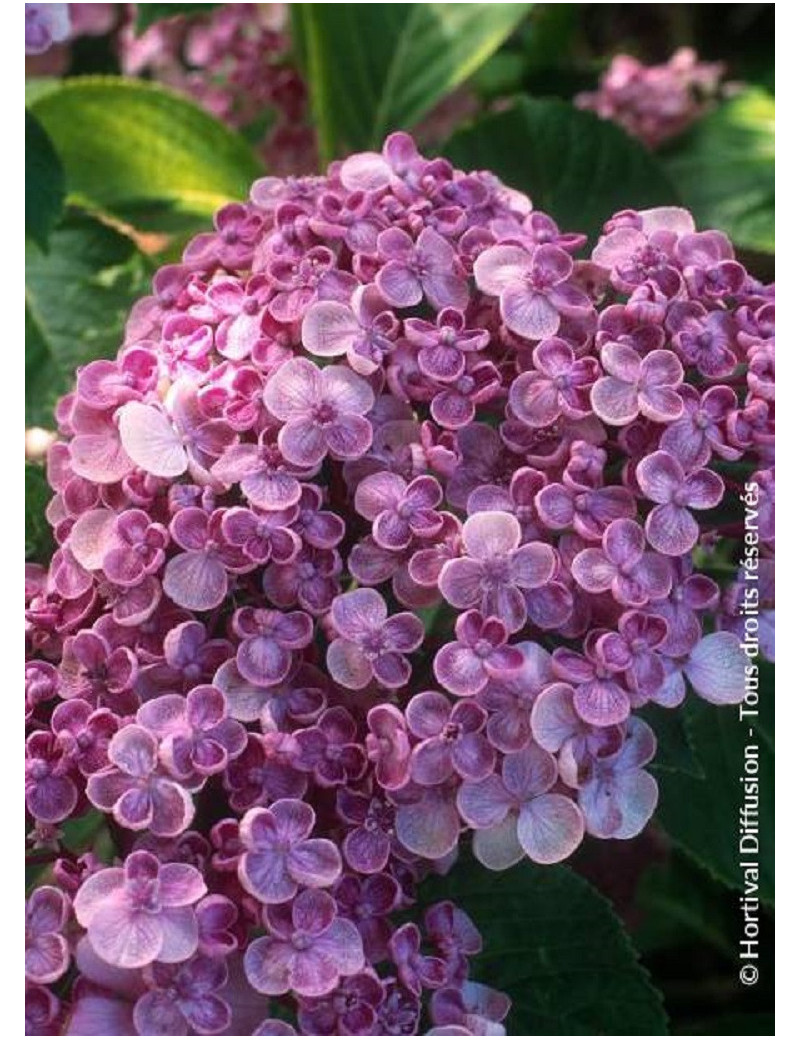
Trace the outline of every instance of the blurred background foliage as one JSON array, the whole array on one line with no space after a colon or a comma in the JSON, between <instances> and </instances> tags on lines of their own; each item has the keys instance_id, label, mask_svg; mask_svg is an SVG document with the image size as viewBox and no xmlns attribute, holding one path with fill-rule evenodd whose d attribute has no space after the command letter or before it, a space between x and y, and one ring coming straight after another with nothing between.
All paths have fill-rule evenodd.
<instances>
[{"instance_id":1,"label":"blurred background foliage","mask_svg":"<svg viewBox=\"0 0 800 1040\"><path fill-rule=\"evenodd\" d=\"M725 229L757 277L772 278L774 243L774 4L303 4L289 6L191 4L104 5L106 21L28 64L26 128L26 426L53 428L53 404L69 387L79 364L116 352L131 303L145 293L155 267L179 257L188 237L206 227L220 204L245 197L252 179L268 173L301 175L353 150L378 148L389 130L411 129L429 154L445 154L462 168L489 168L569 229L595 233L615 209L673 203L689 205L701 225ZM749 990L738 981L738 945L742 929L736 852L741 734L735 708L714 709L695 700L681 715L653 709L648 720L660 735L656 768L662 795L655 825L630 843L588 841L570 868L518 867L500 880L463 863L450 878L430 884L438 896L455 893L481 926L487 943L479 971L516 998L510 1034L767 1035L773 1034L772 922L774 837L772 823L774 671L763 663L761 692L762 862L761 978ZM653 152L616 126L572 105L576 92L592 89L615 54L628 53L647 63L662 62L687 45L704 60L722 60L733 89L683 135ZM217 104L232 70L221 60L200 93L190 54L173 43L226 8L264 8L269 15L270 52L257 93L272 100L253 111ZM45 560L53 547L43 512L49 494L37 453L46 436L37 435L26 463L26 560ZM137 45L154 37L174 47L168 72L145 54L137 77L123 74Z\"/></svg>"}]
</instances>

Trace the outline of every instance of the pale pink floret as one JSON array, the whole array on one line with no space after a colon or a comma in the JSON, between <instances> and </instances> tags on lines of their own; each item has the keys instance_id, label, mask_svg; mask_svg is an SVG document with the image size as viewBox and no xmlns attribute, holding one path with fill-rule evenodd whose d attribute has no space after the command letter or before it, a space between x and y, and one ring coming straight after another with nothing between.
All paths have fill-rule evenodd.
<instances>
[{"instance_id":1,"label":"pale pink floret","mask_svg":"<svg viewBox=\"0 0 800 1040\"><path fill-rule=\"evenodd\" d=\"M129 856L124 866L104 869L90 876L82 885L75 899L75 914L80 924L87 929L89 940L95 953L110 964L120 968L139 968L156 961L173 963L185 960L195 952L198 942L197 922L192 906L206 893L206 886L199 872L187 864L172 863L162 864L149 852L136 852Z\"/></svg>"}]
</instances>

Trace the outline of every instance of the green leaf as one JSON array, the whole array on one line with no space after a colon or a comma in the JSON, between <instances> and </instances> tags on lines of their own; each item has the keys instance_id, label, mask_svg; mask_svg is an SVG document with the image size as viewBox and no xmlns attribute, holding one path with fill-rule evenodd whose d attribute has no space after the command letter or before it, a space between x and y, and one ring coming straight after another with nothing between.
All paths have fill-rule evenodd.
<instances>
[{"instance_id":1,"label":"green leaf","mask_svg":"<svg viewBox=\"0 0 800 1040\"><path fill-rule=\"evenodd\" d=\"M564 229L596 235L606 220L617 210L671 204L676 200L675 192L654 157L615 125L560 100L520 98L507 110L484 117L473 125L457 132L444 146L444 153L463 169L487 169L498 175L506 184L529 194L537 208L547 211Z\"/></svg>"},{"instance_id":2,"label":"green leaf","mask_svg":"<svg viewBox=\"0 0 800 1040\"><path fill-rule=\"evenodd\" d=\"M379 147L388 132L411 128L441 99L475 72L528 13L532 4L480 3L328 4L293 4L293 27L299 34L297 49L305 64L322 157L327 160L347 152Z\"/></svg>"},{"instance_id":3,"label":"green leaf","mask_svg":"<svg viewBox=\"0 0 800 1040\"><path fill-rule=\"evenodd\" d=\"M445 877L427 881L421 891L421 906L440 899L451 899L471 916L484 937L483 953L474 960L474 978L508 993L514 1003L506 1025L509 1035L666 1035L666 1022L661 999L638 960L627 935L608 902L590 884L564 866L537 867L527 861L500 875L491 873L472 860L463 860Z\"/></svg>"},{"instance_id":4,"label":"green leaf","mask_svg":"<svg viewBox=\"0 0 800 1040\"><path fill-rule=\"evenodd\" d=\"M636 925L633 936L637 948L644 954L700 942L712 947L729 961L737 962L741 922L727 889L715 882L689 858L674 850L668 861L649 867L638 884L636 899Z\"/></svg>"},{"instance_id":5,"label":"green leaf","mask_svg":"<svg viewBox=\"0 0 800 1040\"><path fill-rule=\"evenodd\" d=\"M702 120L672 149L664 154L664 162L685 203L692 211L699 226L720 229L726 232L737 246L774 253L775 215L775 104L773 96L761 88L750 88L721 105Z\"/></svg>"},{"instance_id":6,"label":"green leaf","mask_svg":"<svg viewBox=\"0 0 800 1040\"><path fill-rule=\"evenodd\" d=\"M677 771L700 778L704 776L702 767L691 745L684 725L682 712L651 703L638 711L639 716L650 725L657 737L657 749L654 766L667 771Z\"/></svg>"},{"instance_id":7,"label":"green leaf","mask_svg":"<svg viewBox=\"0 0 800 1040\"><path fill-rule=\"evenodd\" d=\"M159 212L174 212L207 218L224 202L246 198L251 182L263 171L243 138L186 99L153 84L113 77L72 78L32 102L31 109L50 135L65 167L68 192L72 198L149 229L159 230Z\"/></svg>"},{"instance_id":8,"label":"green leaf","mask_svg":"<svg viewBox=\"0 0 800 1040\"><path fill-rule=\"evenodd\" d=\"M682 708L690 744L705 775L702 779L681 772L653 769L658 776L660 792L658 818L673 840L714 877L726 885L740 891L744 888L740 861L754 859L750 854L740 856L739 847L740 810L746 801L740 777L744 776L745 747L758 746L758 758L760 846L757 858L760 865L760 898L767 903L774 903L774 753L772 739L767 726L754 719L740 721L738 707L717 707L692 696ZM766 681L761 689L766 723L771 692Z\"/></svg>"},{"instance_id":9,"label":"green leaf","mask_svg":"<svg viewBox=\"0 0 800 1040\"><path fill-rule=\"evenodd\" d=\"M136 16L134 26L137 37L152 25L160 21L178 16L198 16L209 13L222 5L218 3L139 3L136 7Z\"/></svg>"},{"instance_id":10,"label":"green leaf","mask_svg":"<svg viewBox=\"0 0 800 1040\"><path fill-rule=\"evenodd\" d=\"M62 842L71 852L77 855L85 853L92 848L98 836L107 826L107 819L103 813L90 809L85 815L75 818L71 818L62 825L63 836Z\"/></svg>"},{"instance_id":11,"label":"green leaf","mask_svg":"<svg viewBox=\"0 0 800 1040\"><path fill-rule=\"evenodd\" d=\"M135 300L148 291L149 265L131 240L91 217L70 213L51 236L49 253L45 254L32 245L26 251L26 421L31 425L52 426L52 409L56 399L73 385L77 366L99 357L114 355L121 343L127 313Z\"/></svg>"},{"instance_id":12,"label":"green leaf","mask_svg":"<svg viewBox=\"0 0 800 1040\"><path fill-rule=\"evenodd\" d=\"M52 493L47 483L43 466L26 461L25 468L25 560L46 563L54 547L51 531L45 516L45 509Z\"/></svg>"},{"instance_id":13,"label":"green leaf","mask_svg":"<svg viewBox=\"0 0 800 1040\"><path fill-rule=\"evenodd\" d=\"M62 211L65 195L65 180L63 167L50 139L40 122L30 112L25 113L25 221L26 233L43 249L47 248L48 238Z\"/></svg>"}]
</instances>

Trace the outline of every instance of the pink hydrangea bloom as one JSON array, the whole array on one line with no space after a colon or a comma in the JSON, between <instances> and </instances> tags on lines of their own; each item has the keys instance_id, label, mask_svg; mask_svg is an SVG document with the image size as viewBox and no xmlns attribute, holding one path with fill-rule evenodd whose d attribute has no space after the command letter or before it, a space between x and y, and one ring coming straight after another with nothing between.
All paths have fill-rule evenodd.
<instances>
[{"instance_id":1,"label":"pink hydrangea bloom","mask_svg":"<svg viewBox=\"0 0 800 1040\"><path fill-rule=\"evenodd\" d=\"M649 702L677 711L687 695L732 705L745 697L739 606L746 577L705 573L715 543L736 559L744 538L739 480L759 502L766 651L774 615L774 289L749 275L722 234L698 230L690 213L674 206L612 214L586 262L573 259L585 243L486 172L466 173L424 155L400 132L379 151L348 157L317 177L258 180L247 201L226 205L132 311L118 356L89 363L57 408L58 438L49 451L47 517L57 546L49 566L26 569L26 806L33 853L56 861L29 901L28 1025L39 1032L299 1034L309 1030L415 1035L423 1021L441 1035L500 1035L508 1001L469 980L481 937L459 908L445 903L406 917L429 872L447 873L469 843L488 868L566 860L587 833L602 839L630 838L647 826L658 797L648 766L658 749L639 712ZM73 822L97 830L92 851L72 852ZM220 52L201 31L191 46ZM281 996L281 1025L264 997Z\"/></svg>"}]
</instances>

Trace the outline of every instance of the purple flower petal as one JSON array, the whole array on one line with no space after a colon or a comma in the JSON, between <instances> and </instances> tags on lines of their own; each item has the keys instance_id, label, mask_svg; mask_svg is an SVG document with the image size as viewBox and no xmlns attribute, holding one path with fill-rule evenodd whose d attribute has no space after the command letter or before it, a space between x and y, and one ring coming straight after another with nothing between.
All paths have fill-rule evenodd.
<instances>
[{"instance_id":1,"label":"purple flower petal","mask_svg":"<svg viewBox=\"0 0 800 1040\"><path fill-rule=\"evenodd\" d=\"M727 704L740 703L744 698L746 690L747 659L736 635L728 632L718 632L706 636L693 648L684 667L685 674L697 693L712 704Z\"/></svg>"},{"instance_id":2,"label":"purple flower petal","mask_svg":"<svg viewBox=\"0 0 800 1040\"><path fill-rule=\"evenodd\" d=\"M584 819L580 810L574 802L561 794L545 794L528 802L521 808L517 825L518 841L532 861L542 864L550 864L562 861L572 854L582 841L584 833Z\"/></svg>"},{"instance_id":3,"label":"purple flower petal","mask_svg":"<svg viewBox=\"0 0 800 1040\"><path fill-rule=\"evenodd\" d=\"M174 557L167 563L163 580L164 591L174 603L189 610L202 611L212 610L223 602L227 593L228 585L228 577L224 564L217 556L204 552L186 552Z\"/></svg>"},{"instance_id":4,"label":"purple flower petal","mask_svg":"<svg viewBox=\"0 0 800 1040\"><path fill-rule=\"evenodd\" d=\"M131 400L119 410L119 427L122 446L134 463L153 475L168 478L178 477L186 471L188 463L187 456L180 437L163 411L153 406Z\"/></svg>"}]
</instances>

